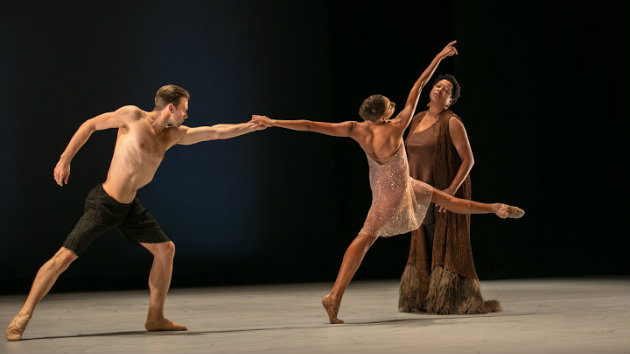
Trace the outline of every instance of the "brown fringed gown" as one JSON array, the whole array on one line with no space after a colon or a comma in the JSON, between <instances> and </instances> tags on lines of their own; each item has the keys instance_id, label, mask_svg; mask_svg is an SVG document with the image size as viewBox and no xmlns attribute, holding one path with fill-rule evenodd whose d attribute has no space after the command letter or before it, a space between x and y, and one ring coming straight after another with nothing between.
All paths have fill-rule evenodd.
<instances>
[{"instance_id":1,"label":"brown fringed gown","mask_svg":"<svg viewBox=\"0 0 630 354\"><path fill-rule=\"evenodd\" d=\"M470 215L462 215L449 212L441 213L435 212L432 204L421 227L411 233L411 243L407 264L401 279L399 305L399 310L405 312L424 312L440 314L474 314L501 311L501 304L495 300L484 301L481 295L478 278L474 265L470 240ZM416 114L411 123L409 133L405 141L409 157L410 176L442 190L449 186L461 165L461 160L450 138L449 121L451 117L460 118L449 110L444 110L434 124L425 130L417 132L415 130L427 111ZM471 188L470 177L467 177L454 196L464 199L471 199Z\"/></svg>"}]
</instances>

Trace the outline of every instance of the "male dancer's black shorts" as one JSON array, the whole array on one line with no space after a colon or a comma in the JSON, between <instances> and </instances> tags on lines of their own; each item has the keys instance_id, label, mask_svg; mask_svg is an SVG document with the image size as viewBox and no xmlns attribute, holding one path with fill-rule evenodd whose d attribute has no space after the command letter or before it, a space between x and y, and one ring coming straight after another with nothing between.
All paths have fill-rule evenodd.
<instances>
[{"instance_id":1,"label":"male dancer's black shorts","mask_svg":"<svg viewBox=\"0 0 630 354\"><path fill-rule=\"evenodd\" d=\"M68 236L63 245L80 256L86 251L93 241L110 229L115 228L121 232L129 244L150 243L160 243L170 241L152 215L141 205L137 199L127 204L120 203L108 195L100 184L89 192L85 201L84 213Z\"/></svg>"}]
</instances>

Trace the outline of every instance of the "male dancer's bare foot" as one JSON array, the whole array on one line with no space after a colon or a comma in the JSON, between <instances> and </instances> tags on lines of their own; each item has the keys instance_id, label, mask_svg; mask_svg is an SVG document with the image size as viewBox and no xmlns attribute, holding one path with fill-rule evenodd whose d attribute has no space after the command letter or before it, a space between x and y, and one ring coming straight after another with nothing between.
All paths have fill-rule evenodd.
<instances>
[{"instance_id":1,"label":"male dancer's bare foot","mask_svg":"<svg viewBox=\"0 0 630 354\"><path fill-rule=\"evenodd\" d=\"M328 315L330 323L333 324L339 324L344 323L344 321L340 319L336 318L339 310L339 304L337 304L331 299L330 295L327 295L322 298L322 304L324 307Z\"/></svg>"},{"instance_id":2,"label":"male dancer's bare foot","mask_svg":"<svg viewBox=\"0 0 630 354\"><path fill-rule=\"evenodd\" d=\"M24 314L18 313L13 319L5 332L5 335L8 341L18 341L22 339L22 335L31 317L31 314Z\"/></svg>"},{"instance_id":3,"label":"male dancer's bare foot","mask_svg":"<svg viewBox=\"0 0 630 354\"><path fill-rule=\"evenodd\" d=\"M145 324L145 328L149 331L187 331L187 327L183 325L173 322L165 318L160 319L162 320L153 320L149 321L148 318Z\"/></svg>"},{"instance_id":4,"label":"male dancer's bare foot","mask_svg":"<svg viewBox=\"0 0 630 354\"><path fill-rule=\"evenodd\" d=\"M507 218L521 218L525 213L526 212L522 209L514 206L510 206L505 204L499 204L499 209L495 212L497 216L504 219Z\"/></svg>"}]
</instances>

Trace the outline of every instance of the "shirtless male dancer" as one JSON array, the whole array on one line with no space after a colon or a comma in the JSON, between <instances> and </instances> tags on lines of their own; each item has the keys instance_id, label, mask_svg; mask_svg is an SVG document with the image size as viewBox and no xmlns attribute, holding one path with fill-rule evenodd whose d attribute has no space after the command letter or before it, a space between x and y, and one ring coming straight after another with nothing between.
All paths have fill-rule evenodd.
<instances>
[{"instance_id":1,"label":"shirtless male dancer","mask_svg":"<svg viewBox=\"0 0 630 354\"><path fill-rule=\"evenodd\" d=\"M524 213L523 209L500 203L489 204L456 198L409 176L409 170L404 143L402 137L412 118L422 89L433 74L441 60L457 53L454 40L446 46L432 61L414 84L402 111L394 118L395 104L383 95L373 95L363 101L359 113L365 122L348 121L340 123L332 123L303 120L277 120L262 116L254 115L252 121L266 127L280 127L293 130L308 131L339 137L349 137L357 141L367 155L372 193L372 203L362 229L346 250L338 275L331 291L321 300L328 315L330 323L344 323L337 316L343 294L368 250L379 236L392 236L405 233L420 228L430 202L442 206L453 213L464 214L478 214L493 213L502 218L521 218Z\"/></svg>"},{"instance_id":2,"label":"shirtless male dancer","mask_svg":"<svg viewBox=\"0 0 630 354\"><path fill-rule=\"evenodd\" d=\"M145 328L150 331L186 331L186 327L166 319L163 313L165 299L170 285L175 247L173 242L168 239L152 215L135 199L137 191L152 180L167 150L176 144L189 145L204 141L231 138L265 128L251 122L236 124L221 124L193 128L182 125L187 116L189 93L177 85L165 85L158 90L155 99L155 108L150 112L144 111L135 106L124 106L113 112L104 113L84 122L73 136L54 169L54 178L59 187L68 183L71 161L78 151L87 141L94 131L117 128L118 132L113 156L106 181L93 189L87 196L84 213L57 253L39 269L24 305L10 323L5 333L9 341L20 340L36 306L49 291L59 276L75 260L85 252L91 243L109 229L117 228L130 244L139 244L153 254L154 258L149 277L150 299Z\"/></svg>"}]
</instances>

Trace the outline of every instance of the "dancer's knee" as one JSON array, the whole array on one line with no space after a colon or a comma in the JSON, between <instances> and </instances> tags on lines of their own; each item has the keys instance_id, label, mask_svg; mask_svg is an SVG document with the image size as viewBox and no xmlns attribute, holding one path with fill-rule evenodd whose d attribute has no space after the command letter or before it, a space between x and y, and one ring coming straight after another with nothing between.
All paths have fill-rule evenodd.
<instances>
[{"instance_id":1,"label":"dancer's knee","mask_svg":"<svg viewBox=\"0 0 630 354\"><path fill-rule=\"evenodd\" d=\"M69 267L72 262L79 257L72 251L64 247L62 247L42 268L47 269L45 270L50 270L56 273L61 273L65 271Z\"/></svg>"},{"instance_id":2,"label":"dancer's knee","mask_svg":"<svg viewBox=\"0 0 630 354\"><path fill-rule=\"evenodd\" d=\"M157 251L155 255L157 257L163 258L166 259L171 259L174 257L175 253L175 246L173 242L171 241L167 241L169 242L159 243L157 246Z\"/></svg>"}]
</instances>

